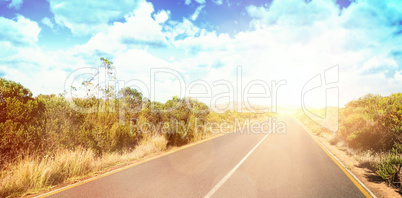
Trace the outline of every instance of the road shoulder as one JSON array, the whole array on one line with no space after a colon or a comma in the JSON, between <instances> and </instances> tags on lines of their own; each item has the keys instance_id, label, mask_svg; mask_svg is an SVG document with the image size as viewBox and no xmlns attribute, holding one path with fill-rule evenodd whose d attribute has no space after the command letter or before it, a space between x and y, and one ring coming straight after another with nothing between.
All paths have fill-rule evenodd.
<instances>
[{"instance_id":1,"label":"road shoulder","mask_svg":"<svg viewBox=\"0 0 402 198\"><path fill-rule=\"evenodd\" d=\"M354 176L370 190L375 196L380 198L385 197L383 198L392 197L402 197L393 187L388 187L382 179L374 172L367 167L364 166L358 161L350 155L345 151L341 150L337 147L335 145L331 145L329 141L323 137L320 136L315 133L311 132L311 130L307 127L298 121L300 125L302 125L310 134L313 137L333 155L343 164L344 168L352 172Z\"/></svg>"},{"instance_id":2,"label":"road shoulder","mask_svg":"<svg viewBox=\"0 0 402 198\"><path fill-rule=\"evenodd\" d=\"M136 166L147 162L182 150L212 140L224 136L230 133L221 133L219 134L215 134L205 139L200 140L178 147L171 147L166 150L155 153L152 153L140 159L129 161L124 163L120 165L114 165L104 170L93 173L84 177L79 178L73 181L68 181L61 184L55 186L48 190L43 190L37 193L33 194L29 194L23 197L47 197L55 194L84 184L101 178L110 175Z\"/></svg>"}]
</instances>

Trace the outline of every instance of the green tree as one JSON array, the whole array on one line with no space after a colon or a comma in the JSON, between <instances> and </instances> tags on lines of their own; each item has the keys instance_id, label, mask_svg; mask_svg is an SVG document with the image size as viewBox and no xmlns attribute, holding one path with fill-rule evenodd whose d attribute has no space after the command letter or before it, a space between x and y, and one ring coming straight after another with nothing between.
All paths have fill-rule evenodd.
<instances>
[{"instance_id":1,"label":"green tree","mask_svg":"<svg viewBox=\"0 0 402 198\"><path fill-rule=\"evenodd\" d=\"M24 153L28 151L36 151L41 145L41 136L43 132L39 118L42 113L44 108L42 104L32 97L32 94L29 90L18 83L0 78L0 152L2 156L0 160L0 164L14 159L20 153Z\"/></svg>"}]
</instances>

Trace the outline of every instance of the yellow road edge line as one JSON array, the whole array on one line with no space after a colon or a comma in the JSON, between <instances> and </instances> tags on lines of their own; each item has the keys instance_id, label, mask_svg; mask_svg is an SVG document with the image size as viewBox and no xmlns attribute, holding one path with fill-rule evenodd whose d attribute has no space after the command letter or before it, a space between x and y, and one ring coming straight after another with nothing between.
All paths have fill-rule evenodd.
<instances>
[{"instance_id":1,"label":"yellow road edge line","mask_svg":"<svg viewBox=\"0 0 402 198\"><path fill-rule=\"evenodd\" d=\"M320 142L313 136L311 130L305 126L296 119L295 119L298 124L301 125L310 136L320 147L338 166L347 176L358 189L362 192L365 197L371 197L376 198L376 197L360 180L350 171L346 169L341 161L334 155Z\"/></svg>"},{"instance_id":2,"label":"yellow road edge line","mask_svg":"<svg viewBox=\"0 0 402 198\"><path fill-rule=\"evenodd\" d=\"M47 197L66 190L85 184L90 182L104 177L124 170L131 168L150 161L156 159L160 158L165 156L193 146L218 138L228 134L233 133L234 132L229 132L227 133L223 133L214 137L209 138L185 145L175 149L158 155L150 158L145 159L136 163L127 165L123 167L110 171L94 177L90 178L86 180L80 181L77 183L72 184L65 187L54 190L37 196L35 198L43 197Z\"/></svg>"}]
</instances>

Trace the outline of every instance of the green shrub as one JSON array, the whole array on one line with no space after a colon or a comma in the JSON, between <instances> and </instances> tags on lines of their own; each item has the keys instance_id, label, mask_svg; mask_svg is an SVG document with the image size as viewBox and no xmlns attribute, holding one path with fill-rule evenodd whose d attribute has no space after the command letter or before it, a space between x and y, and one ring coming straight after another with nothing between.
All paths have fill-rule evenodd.
<instances>
[{"instance_id":1,"label":"green shrub","mask_svg":"<svg viewBox=\"0 0 402 198\"><path fill-rule=\"evenodd\" d=\"M378 164L376 173L387 182L388 185L400 186L401 177L400 173L402 162L402 155L401 157L402 149L402 145L397 145L388 153L387 157Z\"/></svg>"},{"instance_id":2,"label":"green shrub","mask_svg":"<svg viewBox=\"0 0 402 198\"><path fill-rule=\"evenodd\" d=\"M369 94L355 101L348 102L345 107L340 116L340 128L339 133L352 149L363 150L388 151L392 149L394 145L401 143L402 137L402 93L399 93L384 97L381 96Z\"/></svg>"}]
</instances>

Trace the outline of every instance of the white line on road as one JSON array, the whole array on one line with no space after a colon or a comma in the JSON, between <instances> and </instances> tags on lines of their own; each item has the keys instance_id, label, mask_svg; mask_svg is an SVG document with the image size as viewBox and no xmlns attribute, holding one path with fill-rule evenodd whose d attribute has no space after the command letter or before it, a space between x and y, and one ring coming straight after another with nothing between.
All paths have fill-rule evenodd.
<instances>
[{"instance_id":1,"label":"white line on road","mask_svg":"<svg viewBox=\"0 0 402 198\"><path fill-rule=\"evenodd\" d=\"M230 171L208 192L204 197L205 198L209 198L225 183L231 176L244 162L251 154L262 142L270 133L269 131L258 143L254 146L240 162Z\"/></svg>"}]
</instances>

